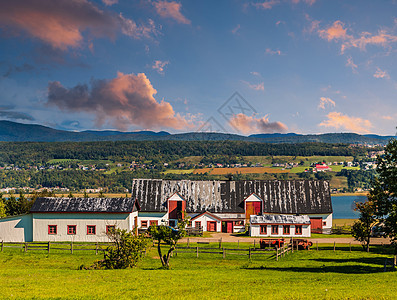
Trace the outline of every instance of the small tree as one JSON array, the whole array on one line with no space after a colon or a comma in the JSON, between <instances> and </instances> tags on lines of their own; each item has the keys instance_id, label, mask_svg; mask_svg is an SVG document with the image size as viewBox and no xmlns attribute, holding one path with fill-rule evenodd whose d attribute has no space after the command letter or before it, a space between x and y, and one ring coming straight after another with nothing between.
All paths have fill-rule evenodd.
<instances>
[{"instance_id":1,"label":"small tree","mask_svg":"<svg viewBox=\"0 0 397 300\"><path fill-rule=\"evenodd\" d=\"M157 241L157 248L158 252L163 268L169 269L170 267L169 263L170 257L172 253L176 248L178 241L186 235L186 230L185 228L189 220L188 218L183 218L185 219L178 220L177 228L173 228L169 226L161 225L153 225L149 227L148 232L152 237L153 239ZM169 245L169 248L166 254L162 255L161 242L163 242Z\"/></svg>"},{"instance_id":2,"label":"small tree","mask_svg":"<svg viewBox=\"0 0 397 300\"><path fill-rule=\"evenodd\" d=\"M113 230L109 230L107 234L112 244L104 252L104 259L96 262L90 267L84 269L123 269L135 267L140 260L143 256L144 251L148 245L149 239L143 235L135 235L127 230L115 229ZM84 268L83 266L80 268Z\"/></svg>"},{"instance_id":3,"label":"small tree","mask_svg":"<svg viewBox=\"0 0 397 300\"><path fill-rule=\"evenodd\" d=\"M68 198L73 198L74 196L71 191L69 191Z\"/></svg>"},{"instance_id":4,"label":"small tree","mask_svg":"<svg viewBox=\"0 0 397 300\"><path fill-rule=\"evenodd\" d=\"M353 223L352 230L352 234L355 239L361 242L364 249L369 252L370 239L373 226L377 224L376 209L374 202L368 199L366 202L355 202L355 210L360 212L360 216L358 220Z\"/></svg>"},{"instance_id":5,"label":"small tree","mask_svg":"<svg viewBox=\"0 0 397 300\"><path fill-rule=\"evenodd\" d=\"M2 195L4 194L0 193L0 218L6 217L7 216L6 213L6 207L2 197L4 196Z\"/></svg>"},{"instance_id":6,"label":"small tree","mask_svg":"<svg viewBox=\"0 0 397 300\"><path fill-rule=\"evenodd\" d=\"M83 198L89 198L89 197L85 189L84 190Z\"/></svg>"}]
</instances>

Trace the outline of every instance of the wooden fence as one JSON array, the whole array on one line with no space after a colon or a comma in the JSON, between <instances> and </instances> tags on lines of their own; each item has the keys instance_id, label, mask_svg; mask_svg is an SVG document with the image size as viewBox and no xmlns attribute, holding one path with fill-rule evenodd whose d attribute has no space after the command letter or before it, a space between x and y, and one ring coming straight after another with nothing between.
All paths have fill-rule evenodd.
<instances>
[{"instance_id":1,"label":"wooden fence","mask_svg":"<svg viewBox=\"0 0 397 300\"><path fill-rule=\"evenodd\" d=\"M177 247L174 252L175 257L176 256L181 253L195 253L197 258L199 257L199 253L214 254L222 254L222 257L225 258L229 255L237 255L248 256L249 259L251 259L253 255L275 255L275 250L271 249L265 249L253 248L249 247L248 249L240 248L229 248L221 247L223 248L215 247L198 247L200 246L192 247L188 246L186 247Z\"/></svg>"},{"instance_id":2,"label":"wooden fence","mask_svg":"<svg viewBox=\"0 0 397 300\"><path fill-rule=\"evenodd\" d=\"M81 243L77 243L69 242L71 243L61 242L6 242L2 241L0 247L0 251L3 252L5 248L19 248L26 252L30 250L38 250L47 251L49 254L51 250L57 250L70 251L71 255L76 251L95 251L96 254L101 251L105 251L107 247L111 243L86 243L88 244Z\"/></svg>"}]
</instances>

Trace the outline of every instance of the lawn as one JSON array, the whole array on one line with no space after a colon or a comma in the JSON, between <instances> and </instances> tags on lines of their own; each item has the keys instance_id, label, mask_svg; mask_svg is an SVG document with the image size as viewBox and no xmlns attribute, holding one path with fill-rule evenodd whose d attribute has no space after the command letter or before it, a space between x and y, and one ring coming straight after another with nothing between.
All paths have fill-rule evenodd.
<instances>
[{"instance_id":1,"label":"lawn","mask_svg":"<svg viewBox=\"0 0 397 300\"><path fill-rule=\"evenodd\" d=\"M268 256L254 256L250 262L246 256L228 256L223 260L221 254L200 254L199 259L193 254L181 253L171 259L172 270L162 270L155 249L151 249L137 268L124 270L99 270L89 271L76 269L82 264L89 265L95 260L101 258L90 251L82 251L76 254L64 253L48 253L33 252L24 253L19 249L5 249L0 255L0 298L113 298L210 299L240 299L264 297L268 295L273 299L311 299L315 298L338 299L392 299L397 293L397 272L383 272L383 264L387 255L380 253L382 248L376 248L377 253L366 253L361 251L361 246L354 246L351 253L346 249L333 252L330 245L326 245L318 251L297 251L282 258L277 262ZM244 243L240 243L240 247L244 247ZM225 247L233 247L225 243Z\"/></svg>"}]
</instances>

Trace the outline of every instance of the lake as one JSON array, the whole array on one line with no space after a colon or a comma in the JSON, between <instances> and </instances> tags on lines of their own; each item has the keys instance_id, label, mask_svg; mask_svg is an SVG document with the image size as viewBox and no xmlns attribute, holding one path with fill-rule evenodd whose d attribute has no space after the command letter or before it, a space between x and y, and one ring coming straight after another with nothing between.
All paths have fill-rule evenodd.
<instances>
[{"instance_id":1,"label":"lake","mask_svg":"<svg viewBox=\"0 0 397 300\"><path fill-rule=\"evenodd\" d=\"M367 197L365 196L331 196L332 203L333 209L333 218L336 219L355 219L359 217L359 212L354 211L354 202L362 202L366 201Z\"/></svg>"}]
</instances>

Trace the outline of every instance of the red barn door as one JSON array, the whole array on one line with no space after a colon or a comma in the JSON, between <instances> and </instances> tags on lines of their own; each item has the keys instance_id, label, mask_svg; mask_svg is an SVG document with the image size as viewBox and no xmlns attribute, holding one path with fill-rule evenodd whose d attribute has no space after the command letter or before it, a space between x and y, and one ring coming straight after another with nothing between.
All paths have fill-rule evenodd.
<instances>
[{"instance_id":1,"label":"red barn door","mask_svg":"<svg viewBox=\"0 0 397 300\"><path fill-rule=\"evenodd\" d=\"M216 221L207 221L207 231L211 232L215 232L216 230Z\"/></svg>"},{"instance_id":2,"label":"red barn door","mask_svg":"<svg viewBox=\"0 0 397 300\"><path fill-rule=\"evenodd\" d=\"M322 233L322 218L310 218L311 226L311 232L314 233Z\"/></svg>"}]
</instances>

